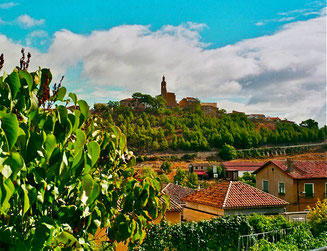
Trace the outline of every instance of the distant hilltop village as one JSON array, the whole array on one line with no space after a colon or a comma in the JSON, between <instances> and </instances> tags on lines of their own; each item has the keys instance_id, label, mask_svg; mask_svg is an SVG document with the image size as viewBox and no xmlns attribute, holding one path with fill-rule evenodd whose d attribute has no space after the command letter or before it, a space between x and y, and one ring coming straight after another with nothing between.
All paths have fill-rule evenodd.
<instances>
[{"instance_id":1,"label":"distant hilltop village","mask_svg":"<svg viewBox=\"0 0 327 251\"><path fill-rule=\"evenodd\" d=\"M166 107L171 109L177 107L178 107L182 110L186 108L193 108L198 104L200 104L201 108L205 114L212 115L218 115L218 110L217 103L211 102L213 103L201 103L197 98L191 97L186 97L184 98L178 103L176 99L176 94L171 92L167 92L167 84L165 78L165 76L162 77L161 88L161 92L160 96L164 98L166 102ZM140 102L136 99L131 98L127 98L120 101L120 105L122 106L126 106L138 111L141 111L147 109L146 104Z\"/></svg>"},{"instance_id":2,"label":"distant hilltop village","mask_svg":"<svg viewBox=\"0 0 327 251\"><path fill-rule=\"evenodd\" d=\"M203 112L208 115L219 116L221 113L217 107L217 103L213 102L200 102L197 98L191 97L185 97L178 103L176 99L176 94L172 92L167 92L167 83L163 75L161 85L161 92L160 96L164 98L166 102L166 107L172 109L178 107L182 110L186 108L194 108L199 103ZM243 112L236 111L232 111L231 115L232 114L243 114L248 117L251 121L256 122L268 122L272 123L283 122L294 123L293 121L289 121L286 119L283 120L278 117L267 117L263 114L246 114ZM129 107L134 110L139 111L144 111L148 106L144 103L140 102L136 99L132 98L127 98L120 101L120 105L123 106Z\"/></svg>"}]
</instances>

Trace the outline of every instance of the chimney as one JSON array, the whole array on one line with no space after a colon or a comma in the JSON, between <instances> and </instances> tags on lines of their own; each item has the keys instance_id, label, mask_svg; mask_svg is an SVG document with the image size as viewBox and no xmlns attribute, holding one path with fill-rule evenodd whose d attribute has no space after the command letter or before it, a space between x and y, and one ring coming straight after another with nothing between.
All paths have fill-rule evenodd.
<instances>
[{"instance_id":1,"label":"chimney","mask_svg":"<svg viewBox=\"0 0 327 251\"><path fill-rule=\"evenodd\" d=\"M294 168L293 158L287 158L287 167L286 172L290 173L293 172Z\"/></svg>"}]
</instances>

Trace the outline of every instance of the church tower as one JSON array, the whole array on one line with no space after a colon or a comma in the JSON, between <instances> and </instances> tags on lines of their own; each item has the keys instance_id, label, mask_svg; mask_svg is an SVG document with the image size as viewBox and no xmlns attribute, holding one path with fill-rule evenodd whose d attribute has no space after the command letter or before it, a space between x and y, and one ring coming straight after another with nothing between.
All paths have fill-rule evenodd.
<instances>
[{"instance_id":1,"label":"church tower","mask_svg":"<svg viewBox=\"0 0 327 251\"><path fill-rule=\"evenodd\" d=\"M161 96L165 98L166 100L167 93L167 89L166 85L167 85L165 80L165 76L162 77L161 88Z\"/></svg>"}]
</instances>

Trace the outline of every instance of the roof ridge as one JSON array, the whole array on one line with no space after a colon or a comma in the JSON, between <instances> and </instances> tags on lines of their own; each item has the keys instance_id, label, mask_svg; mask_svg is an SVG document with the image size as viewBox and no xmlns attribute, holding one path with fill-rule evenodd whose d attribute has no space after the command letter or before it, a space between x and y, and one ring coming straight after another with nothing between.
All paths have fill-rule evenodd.
<instances>
[{"instance_id":1,"label":"roof ridge","mask_svg":"<svg viewBox=\"0 0 327 251\"><path fill-rule=\"evenodd\" d=\"M226 194L224 200L224 201L222 206L223 210L226 204L229 193L231 187L232 181L230 181L229 184Z\"/></svg>"}]
</instances>

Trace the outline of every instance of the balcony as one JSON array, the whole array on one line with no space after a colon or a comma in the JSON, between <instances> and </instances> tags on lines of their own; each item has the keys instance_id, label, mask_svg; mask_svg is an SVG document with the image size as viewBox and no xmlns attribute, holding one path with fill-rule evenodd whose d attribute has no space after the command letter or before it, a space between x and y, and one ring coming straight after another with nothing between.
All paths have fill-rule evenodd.
<instances>
[{"instance_id":1,"label":"balcony","mask_svg":"<svg viewBox=\"0 0 327 251\"><path fill-rule=\"evenodd\" d=\"M314 198L315 196L315 194L313 193L304 193L304 198Z\"/></svg>"}]
</instances>

